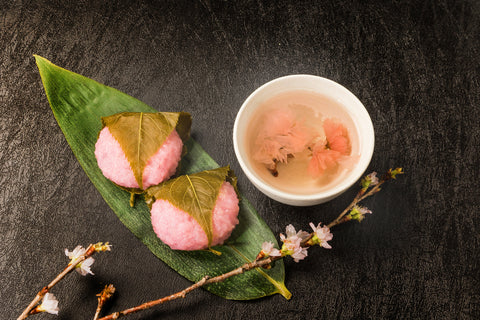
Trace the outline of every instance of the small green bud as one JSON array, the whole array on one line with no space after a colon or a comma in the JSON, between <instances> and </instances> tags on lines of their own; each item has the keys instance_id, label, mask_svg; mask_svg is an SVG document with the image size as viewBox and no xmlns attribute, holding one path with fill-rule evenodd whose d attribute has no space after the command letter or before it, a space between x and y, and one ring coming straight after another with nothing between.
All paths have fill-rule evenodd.
<instances>
[{"instance_id":1,"label":"small green bud","mask_svg":"<svg viewBox=\"0 0 480 320\"><path fill-rule=\"evenodd\" d=\"M392 179L396 179L396 175L400 174L404 174L403 169L401 168L397 168L393 170L391 168L388 172L389 177L394 178Z\"/></svg>"},{"instance_id":2,"label":"small green bud","mask_svg":"<svg viewBox=\"0 0 480 320\"><path fill-rule=\"evenodd\" d=\"M372 213L368 208L355 205L351 210L348 216L352 219L350 220L356 220L360 222L364 219L366 214L368 213Z\"/></svg>"},{"instance_id":3,"label":"small green bud","mask_svg":"<svg viewBox=\"0 0 480 320\"><path fill-rule=\"evenodd\" d=\"M373 172L362 178L361 183L362 190L365 191L371 186L377 185L379 183L379 179L376 176L377 172Z\"/></svg>"}]
</instances>

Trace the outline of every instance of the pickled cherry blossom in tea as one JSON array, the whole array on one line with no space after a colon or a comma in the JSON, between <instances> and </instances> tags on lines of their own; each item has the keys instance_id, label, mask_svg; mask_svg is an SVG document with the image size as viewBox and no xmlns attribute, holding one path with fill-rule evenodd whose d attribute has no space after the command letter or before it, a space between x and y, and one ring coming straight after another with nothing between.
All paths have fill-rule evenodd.
<instances>
[{"instance_id":1,"label":"pickled cherry blossom in tea","mask_svg":"<svg viewBox=\"0 0 480 320\"><path fill-rule=\"evenodd\" d=\"M247 156L258 177L277 189L294 194L313 194L327 190L344 179L355 166L359 159L359 142L357 129L353 120L340 103L320 94L309 91L298 90L281 93L261 104L255 112L248 127L246 143Z\"/></svg>"}]
</instances>

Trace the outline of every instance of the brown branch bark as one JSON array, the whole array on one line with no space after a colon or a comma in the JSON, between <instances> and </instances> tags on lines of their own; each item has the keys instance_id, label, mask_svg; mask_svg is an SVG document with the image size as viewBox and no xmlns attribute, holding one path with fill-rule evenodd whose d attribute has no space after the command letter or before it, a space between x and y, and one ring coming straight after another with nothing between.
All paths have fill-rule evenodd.
<instances>
[{"instance_id":1,"label":"brown branch bark","mask_svg":"<svg viewBox=\"0 0 480 320\"><path fill-rule=\"evenodd\" d=\"M187 294L196 289L206 285L221 282L225 280L230 277L242 274L247 271L257 268L266 266L275 260L277 260L281 257L268 257L261 260L256 260L252 262L244 264L240 267L229 272L212 278L206 276L191 286L181 291L166 297L141 304L141 305L108 315L97 320L110 320L117 319L128 314L129 314L143 310L180 298L184 298Z\"/></svg>"}]
</instances>

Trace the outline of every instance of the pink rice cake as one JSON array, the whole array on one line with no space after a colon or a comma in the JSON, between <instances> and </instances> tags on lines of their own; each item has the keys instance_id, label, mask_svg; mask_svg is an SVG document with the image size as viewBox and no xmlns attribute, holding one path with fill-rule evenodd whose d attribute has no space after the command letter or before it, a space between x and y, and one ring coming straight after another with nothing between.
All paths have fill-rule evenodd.
<instances>
[{"instance_id":1,"label":"pink rice cake","mask_svg":"<svg viewBox=\"0 0 480 320\"><path fill-rule=\"evenodd\" d=\"M118 185L128 188L139 188L130 164L123 151L120 144L111 133L108 127L104 127L101 131L95 146L95 154L98 165L104 176ZM170 178L175 172L181 157L183 145L182 141L176 130L173 130L166 140L156 153L149 159L147 164L144 169L142 177L143 189L156 185Z\"/></svg>"},{"instance_id":2,"label":"pink rice cake","mask_svg":"<svg viewBox=\"0 0 480 320\"><path fill-rule=\"evenodd\" d=\"M197 221L184 211L174 206L168 201L159 199L153 203L151 211L151 217L153 229L159 238L173 250L200 250L208 248L208 238L204 231ZM232 231L238 223L239 201L234 188L230 183L224 182L220 189L213 211L213 237L211 246L220 245L230 237Z\"/></svg>"}]
</instances>

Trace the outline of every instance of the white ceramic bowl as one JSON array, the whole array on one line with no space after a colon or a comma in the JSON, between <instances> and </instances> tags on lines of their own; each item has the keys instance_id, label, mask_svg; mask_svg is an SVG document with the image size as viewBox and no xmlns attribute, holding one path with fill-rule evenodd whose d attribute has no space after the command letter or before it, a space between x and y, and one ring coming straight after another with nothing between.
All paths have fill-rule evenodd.
<instances>
[{"instance_id":1,"label":"white ceramic bowl","mask_svg":"<svg viewBox=\"0 0 480 320\"><path fill-rule=\"evenodd\" d=\"M337 83L328 79L311 75L290 75L275 79L263 85L253 92L245 101L238 112L233 129L233 139L235 152L240 165L249 180L262 192L269 197L283 203L296 206L307 206L319 204L330 200L344 192L362 177L370 162L374 147L374 131L372 122L367 111L358 98L344 87ZM356 165L342 181L328 189L314 194L294 194L279 190L259 178L246 155L247 153L245 141L249 124L252 116L261 104L272 97L281 93L296 90L307 90L326 96L342 105L351 117L358 132L359 148L359 159Z\"/></svg>"}]
</instances>

